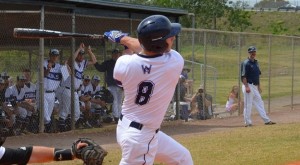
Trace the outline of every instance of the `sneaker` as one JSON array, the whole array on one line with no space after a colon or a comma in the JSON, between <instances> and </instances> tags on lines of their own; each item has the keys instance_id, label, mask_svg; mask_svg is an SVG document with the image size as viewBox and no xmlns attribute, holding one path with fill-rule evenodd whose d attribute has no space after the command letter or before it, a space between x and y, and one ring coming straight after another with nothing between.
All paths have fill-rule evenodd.
<instances>
[{"instance_id":1,"label":"sneaker","mask_svg":"<svg viewBox=\"0 0 300 165\"><path fill-rule=\"evenodd\" d=\"M188 120L189 121L193 121L193 119L189 117Z\"/></svg>"},{"instance_id":2,"label":"sneaker","mask_svg":"<svg viewBox=\"0 0 300 165\"><path fill-rule=\"evenodd\" d=\"M254 125L250 124L246 124L245 127L252 127Z\"/></svg>"},{"instance_id":3,"label":"sneaker","mask_svg":"<svg viewBox=\"0 0 300 165\"><path fill-rule=\"evenodd\" d=\"M272 125L277 123L270 121L266 123L264 124L266 125Z\"/></svg>"}]
</instances>

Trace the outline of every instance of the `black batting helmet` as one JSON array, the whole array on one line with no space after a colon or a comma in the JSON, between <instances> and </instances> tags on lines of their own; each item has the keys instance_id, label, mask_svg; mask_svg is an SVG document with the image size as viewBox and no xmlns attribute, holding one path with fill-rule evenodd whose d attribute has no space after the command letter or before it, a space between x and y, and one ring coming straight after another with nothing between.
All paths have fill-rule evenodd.
<instances>
[{"instance_id":1,"label":"black batting helmet","mask_svg":"<svg viewBox=\"0 0 300 165\"><path fill-rule=\"evenodd\" d=\"M144 19L139 25L137 29L138 37L138 39L141 45L145 50L158 53L163 53L166 49L168 45L165 41L166 39L170 37L175 36L181 31L181 25L178 23L171 23L169 19L166 17L162 15L153 15Z\"/></svg>"}]
</instances>

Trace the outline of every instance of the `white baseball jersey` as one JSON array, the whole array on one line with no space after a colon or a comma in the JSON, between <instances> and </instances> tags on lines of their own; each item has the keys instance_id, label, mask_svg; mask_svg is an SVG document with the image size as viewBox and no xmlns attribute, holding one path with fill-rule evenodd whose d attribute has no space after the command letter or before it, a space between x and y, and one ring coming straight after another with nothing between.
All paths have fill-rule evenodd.
<instances>
[{"instance_id":1,"label":"white baseball jersey","mask_svg":"<svg viewBox=\"0 0 300 165\"><path fill-rule=\"evenodd\" d=\"M11 100L9 101L14 101L19 102L24 101L25 97L25 90L26 89L22 88L18 90L16 86L17 85L15 85L10 87L6 90L5 97L5 98Z\"/></svg>"},{"instance_id":2,"label":"white baseball jersey","mask_svg":"<svg viewBox=\"0 0 300 165\"><path fill-rule=\"evenodd\" d=\"M0 149L0 160L2 158L5 152L5 148L1 146Z\"/></svg>"},{"instance_id":3,"label":"white baseball jersey","mask_svg":"<svg viewBox=\"0 0 300 165\"><path fill-rule=\"evenodd\" d=\"M34 84L30 82L28 83L30 84L26 84L24 85L25 95L25 99L29 99L36 100L36 89L37 89L35 84Z\"/></svg>"},{"instance_id":4,"label":"white baseball jersey","mask_svg":"<svg viewBox=\"0 0 300 165\"><path fill-rule=\"evenodd\" d=\"M91 93L92 87L91 89L92 86L90 82L87 86L84 86L82 83L80 90L78 94L80 95L78 96L91 95Z\"/></svg>"},{"instance_id":5,"label":"white baseball jersey","mask_svg":"<svg viewBox=\"0 0 300 165\"><path fill-rule=\"evenodd\" d=\"M162 55L146 56L137 54L131 55L122 55L117 61L114 70L114 77L116 80L121 82L124 89L124 94L125 96L122 107L122 114L128 118L129 120L138 122L150 128L159 128L162 122L170 102L174 94L175 88L184 65L184 61L181 55L174 50L172 50Z\"/></svg>"},{"instance_id":6,"label":"white baseball jersey","mask_svg":"<svg viewBox=\"0 0 300 165\"><path fill-rule=\"evenodd\" d=\"M80 85L81 84L82 84L83 73L85 68L87 67L88 62L87 60L83 60L83 61L79 63L77 62L76 61L74 65L75 71L75 80L74 85L76 90L79 89ZM62 86L70 88L71 86L71 76L69 76L62 84Z\"/></svg>"},{"instance_id":7,"label":"white baseball jersey","mask_svg":"<svg viewBox=\"0 0 300 165\"><path fill-rule=\"evenodd\" d=\"M9 100L14 107L13 102L21 102L25 100L25 90L24 88L18 89L17 88L15 84L14 86L12 86L7 89L5 94L6 100ZM30 115L25 108L19 107L18 108L19 113L18 116L21 116L19 117L24 118L28 115Z\"/></svg>"},{"instance_id":8,"label":"white baseball jersey","mask_svg":"<svg viewBox=\"0 0 300 165\"><path fill-rule=\"evenodd\" d=\"M59 87L61 79L62 79L61 69L61 65L57 63L55 63L55 64L51 69L49 73L45 78L44 76L44 87L45 91L47 90L49 91L53 91L54 89L54 91ZM44 67L47 68L48 62L48 60L45 60L44 63Z\"/></svg>"},{"instance_id":9,"label":"white baseball jersey","mask_svg":"<svg viewBox=\"0 0 300 165\"><path fill-rule=\"evenodd\" d=\"M100 93L101 89L101 87L99 85L94 88L92 84L90 84L90 88L89 86L91 93L91 95L92 97Z\"/></svg>"}]
</instances>

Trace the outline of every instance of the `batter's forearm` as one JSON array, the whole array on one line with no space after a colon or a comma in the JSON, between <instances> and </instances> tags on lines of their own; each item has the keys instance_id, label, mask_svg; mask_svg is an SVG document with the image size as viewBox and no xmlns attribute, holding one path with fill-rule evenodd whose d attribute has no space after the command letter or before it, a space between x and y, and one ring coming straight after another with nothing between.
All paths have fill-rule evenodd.
<instances>
[{"instance_id":1,"label":"batter's forearm","mask_svg":"<svg viewBox=\"0 0 300 165\"><path fill-rule=\"evenodd\" d=\"M125 36L121 38L120 43L126 46L131 50L136 53L138 53L142 51L142 48L138 40L138 39L127 36Z\"/></svg>"}]
</instances>

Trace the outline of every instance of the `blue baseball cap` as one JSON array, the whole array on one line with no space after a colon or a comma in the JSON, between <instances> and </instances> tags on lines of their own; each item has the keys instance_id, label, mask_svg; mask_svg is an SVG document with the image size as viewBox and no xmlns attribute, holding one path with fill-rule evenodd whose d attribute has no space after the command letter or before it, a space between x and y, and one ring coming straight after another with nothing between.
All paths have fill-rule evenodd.
<instances>
[{"instance_id":1,"label":"blue baseball cap","mask_svg":"<svg viewBox=\"0 0 300 165\"><path fill-rule=\"evenodd\" d=\"M255 52L256 52L256 47L254 46L250 46L248 49L248 53Z\"/></svg>"},{"instance_id":2,"label":"blue baseball cap","mask_svg":"<svg viewBox=\"0 0 300 165\"><path fill-rule=\"evenodd\" d=\"M58 49L50 49L49 54L52 55L58 56L60 53Z\"/></svg>"}]
</instances>

